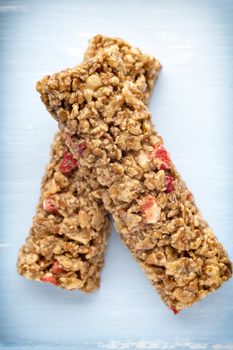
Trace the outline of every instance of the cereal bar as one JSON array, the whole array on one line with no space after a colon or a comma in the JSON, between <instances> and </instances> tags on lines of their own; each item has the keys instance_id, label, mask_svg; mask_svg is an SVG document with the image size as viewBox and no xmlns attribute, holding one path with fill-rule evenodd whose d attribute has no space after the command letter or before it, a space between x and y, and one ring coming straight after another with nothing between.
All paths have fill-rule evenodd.
<instances>
[{"instance_id":1,"label":"cereal bar","mask_svg":"<svg viewBox=\"0 0 233 350\"><path fill-rule=\"evenodd\" d=\"M18 259L18 273L29 279L52 283L68 290L77 289L87 292L95 290L99 285L100 273L104 260L104 253L107 241L109 230L109 224L106 212L98 199L95 199L92 193L92 189L82 177L79 171L77 171L78 165L77 161L68 150L62 136L59 132L55 137L52 147L51 158L50 162L47 167L45 175L42 181L41 194L40 200L30 233L25 245L21 248Z\"/></svg>"},{"instance_id":2,"label":"cereal bar","mask_svg":"<svg viewBox=\"0 0 233 350\"><path fill-rule=\"evenodd\" d=\"M142 93L127 75L126 68L117 48L106 48L94 58L79 66L44 78L37 84L37 89L48 110L59 123L60 128L66 137L66 141L74 156L80 164L80 170L94 190L95 197L102 199L105 207L113 216L116 227L124 241L168 306L176 313L191 305L219 287L225 281L229 279L232 273L232 266L227 254L196 206L192 195L174 166L160 136L151 125L151 115L142 100ZM80 147L85 149L80 156L79 150ZM91 93L86 98L86 89Z\"/></svg>"},{"instance_id":3,"label":"cereal bar","mask_svg":"<svg viewBox=\"0 0 233 350\"><path fill-rule=\"evenodd\" d=\"M104 255L109 229L107 214L101 201L93 197L90 186L79 171L77 162L72 156L65 145L61 134L57 134L54 140L51 159L42 182L40 202L33 223L30 234L25 245L20 250L18 262L18 272L29 279L52 283L66 289L78 289L88 292L95 290L99 285L100 271L104 261ZM85 55L85 60L93 56L104 47L113 46L118 48L122 58L127 64L128 73L145 95L147 100L155 79L160 68L160 64L152 57L142 54L140 50L133 48L122 40L110 38L99 35L91 40ZM84 150L84 146L80 145L79 150L80 155ZM90 92L86 91L86 98Z\"/></svg>"}]
</instances>

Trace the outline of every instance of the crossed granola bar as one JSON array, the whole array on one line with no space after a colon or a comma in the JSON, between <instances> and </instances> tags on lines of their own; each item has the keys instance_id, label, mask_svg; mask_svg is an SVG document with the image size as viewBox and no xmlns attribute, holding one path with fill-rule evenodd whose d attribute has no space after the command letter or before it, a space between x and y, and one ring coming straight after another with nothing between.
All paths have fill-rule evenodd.
<instances>
[{"instance_id":1,"label":"crossed granola bar","mask_svg":"<svg viewBox=\"0 0 233 350\"><path fill-rule=\"evenodd\" d=\"M66 139L67 145L80 165L80 171L93 189L95 197L102 199L105 207L113 216L116 228L126 244L166 303L175 313L191 305L219 287L225 281L229 279L232 273L232 266L227 254L202 216L194 201L193 197L175 167L163 144L163 140L151 125L151 115L144 103L142 93L127 74L126 67L117 47L111 47L100 51L95 57L81 65L53 75L45 77L36 85L42 100L51 114L59 122L59 126ZM80 146L85 148L81 155L79 151Z\"/></svg>"}]
</instances>

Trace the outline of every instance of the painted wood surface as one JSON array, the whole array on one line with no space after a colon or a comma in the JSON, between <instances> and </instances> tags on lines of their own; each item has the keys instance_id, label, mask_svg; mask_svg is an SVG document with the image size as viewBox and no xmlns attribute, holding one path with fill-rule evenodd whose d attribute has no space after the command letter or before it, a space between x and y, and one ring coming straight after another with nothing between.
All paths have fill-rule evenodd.
<instances>
[{"instance_id":1,"label":"painted wood surface","mask_svg":"<svg viewBox=\"0 0 233 350\"><path fill-rule=\"evenodd\" d=\"M108 349L211 349L216 350L233 349L233 281L226 283L221 289L193 307L175 316L165 307L113 229L107 253L101 288L97 293L90 295L60 290L48 285L29 282L18 276L15 269L17 252L27 236L39 194L39 188L44 166L49 158L49 149L56 126L43 107L35 90L35 83L42 75L81 63L83 53L91 36L98 33L121 37L159 58L164 66L151 101L151 108L157 128L163 136L174 161L192 191L204 215L233 259L233 211L232 206L233 180L233 104L232 100L233 72L233 1L199 0L195 1L177 0L158 0L78 1L0 0L0 153L1 157L0 188L0 349Z\"/></svg>"}]
</instances>

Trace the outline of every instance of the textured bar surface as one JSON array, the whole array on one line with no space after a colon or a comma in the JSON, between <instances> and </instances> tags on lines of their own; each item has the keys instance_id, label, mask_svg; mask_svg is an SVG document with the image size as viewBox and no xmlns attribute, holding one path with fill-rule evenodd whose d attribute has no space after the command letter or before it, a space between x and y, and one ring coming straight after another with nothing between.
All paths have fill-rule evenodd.
<instances>
[{"instance_id":1,"label":"textured bar surface","mask_svg":"<svg viewBox=\"0 0 233 350\"><path fill-rule=\"evenodd\" d=\"M40 202L33 223L30 236L20 252L18 263L18 272L28 278L54 284L67 289L80 289L84 291L93 291L99 286L100 272L104 262L104 255L109 229L107 214L101 200L92 197L90 186L79 171L77 163L68 151L61 136L57 135L52 146L52 156L42 183ZM118 49L122 58L127 66L127 73L143 92L145 101L147 101L160 67L159 62L150 56L142 54L140 50L133 48L121 39L116 39L98 35L90 41L84 60L92 57L103 48L112 46ZM90 98L90 89L85 91L87 100ZM84 149L81 145L77 151L81 154ZM68 143L68 134L64 134ZM63 168L58 165L63 161Z\"/></svg>"},{"instance_id":2,"label":"textured bar surface","mask_svg":"<svg viewBox=\"0 0 233 350\"><path fill-rule=\"evenodd\" d=\"M109 224L106 212L101 204L100 200L94 198L92 192L91 188L77 169L78 164L66 147L62 136L59 132L55 137L52 147L51 154L51 159L46 169L45 175L42 181L41 194L40 200L30 233L25 245L20 250L18 261L18 272L22 275L29 279L52 283L68 290L79 289L86 292L94 291L99 285L100 271L104 262L104 255L109 229Z\"/></svg>"},{"instance_id":3,"label":"textured bar surface","mask_svg":"<svg viewBox=\"0 0 233 350\"><path fill-rule=\"evenodd\" d=\"M164 300L175 313L201 299L210 292L216 289L231 276L232 267L226 252L216 238L195 204L192 195L179 175L163 145L163 140L151 126L150 122L151 116L142 99L142 94L132 82L125 79L126 69L117 49L108 48L83 65L43 78L36 86L48 110L59 122L61 130L67 137L67 142L75 157L79 159L81 170L95 191L96 197L102 198L106 209L113 214L116 226L122 238ZM86 148L80 157L78 150L84 143ZM86 89L92 90L90 99L85 98Z\"/></svg>"},{"instance_id":4,"label":"textured bar surface","mask_svg":"<svg viewBox=\"0 0 233 350\"><path fill-rule=\"evenodd\" d=\"M96 35L90 40L88 48L85 53L84 60L87 60L95 56L101 50L111 47L116 47L119 51L119 55L124 63L125 69L127 74L142 92L143 94L143 100L148 103L152 88L161 68L161 64L157 59L152 56L144 54L137 48L133 47L125 41L119 38L114 38L108 37L101 35Z\"/></svg>"}]
</instances>

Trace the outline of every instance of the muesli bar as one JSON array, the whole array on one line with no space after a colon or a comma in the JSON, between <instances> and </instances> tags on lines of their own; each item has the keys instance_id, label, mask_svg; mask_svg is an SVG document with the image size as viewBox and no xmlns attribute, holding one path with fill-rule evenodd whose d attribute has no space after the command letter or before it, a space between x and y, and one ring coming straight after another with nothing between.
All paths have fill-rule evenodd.
<instances>
[{"instance_id":1,"label":"muesli bar","mask_svg":"<svg viewBox=\"0 0 233 350\"><path fill-rule=\"evenodd\" d=\"M94 189L95 196L102 199L106 209L113 215L116 227L125 243L137 260L154 286L168 306L176 313L199 300L222 285L232 275L232 266L227 254L196 206L193 196L177 171L164 145L161 137L151 125L151 115L142 100L142 94L130 80L126 80L126 69L117 49L107 48L91 60L80 66L44 78L37 84L37 88L46 107L59 123L60 128L66 137L69 148L80 164L80 170ZM84 97L86 89L90 91L89 98ZM78 150L85 148L81 155Z\"/></svg>"},{"instance_id":2,"label":"muesli bar","mask_svg":"<svg viewBox=\"0 0 233 350\"><path fill-rule=\"evenodd\" d=\"M65 144L61 133L57 133L51 148L51 158L42 181L40 200L29 236L26 242L19 252L17 267L19 274L29 279L44 282L48 282L69 290L79 289L88 293L99 287L100 271L104 263L104 256L109 230L109 220L100 200L94 198L91 187L83 178L78 169L78 161L72 155Z\"/></svg>"},{"instance_id":3,"label":"muesli bar","mask_svg":"<svg viewBox=\"0 0 233 350\"><path fill-rule=\"evenodd\" d=\"M72 156L65 145L61 135L57 134L53 142L51 159L42 182L40 201L27 242L20 251L18 262L18 272L29 279L52 283L66 289L78 289L88 292L95 290L99 286L100 272L104 262L104 255L109 229L107 214L101 201L93 197L90 186L80 173L78 167L78 163ZM140 50L133 48L122 40L110 38L99 35L91 40L85 55L86 60L94 55L104 47L112 46L118 47L122 58L127 64L128 73L132 80L136 81L138 87L147 94L147 99L160 68L160 64L153 57L142 54ZM80 145L79 152L84 151ZM88 90L85 95L88 97Z\"/></svg>"}]
</instances>

